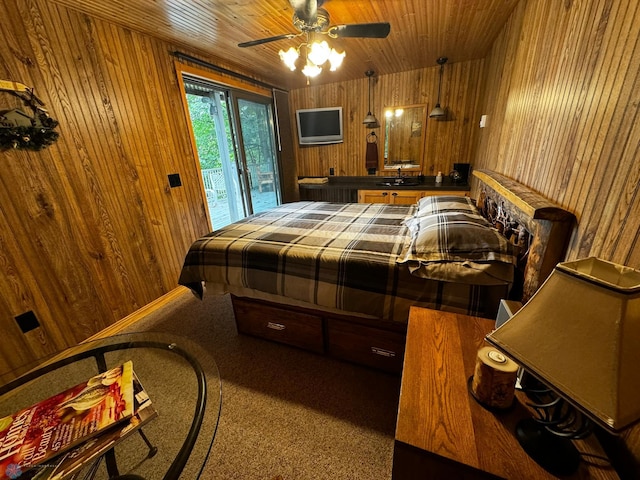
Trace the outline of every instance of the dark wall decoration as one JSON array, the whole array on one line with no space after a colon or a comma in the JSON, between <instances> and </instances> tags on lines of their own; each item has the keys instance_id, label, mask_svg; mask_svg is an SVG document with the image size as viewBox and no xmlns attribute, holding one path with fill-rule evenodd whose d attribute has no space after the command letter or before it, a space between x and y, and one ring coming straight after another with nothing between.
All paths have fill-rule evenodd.
<instances>
[{"instance_id":1,"label":"dark wall decoration","mask_svg":"<svg viewBox=\"0 0 640 480\"><path fill-rule=\"evenodd\" d=\"M21 109L0 110L0 150L4 150L16 148L34 150L39 150L48 146L55 142L59 135L54 129L58 125L57 121L49 116L42 102L35 94L32 88L16 82L0 80L0 92L6 92L20 98L29 109L31 113L27 113Z\"/></svg>"}]
</instances>

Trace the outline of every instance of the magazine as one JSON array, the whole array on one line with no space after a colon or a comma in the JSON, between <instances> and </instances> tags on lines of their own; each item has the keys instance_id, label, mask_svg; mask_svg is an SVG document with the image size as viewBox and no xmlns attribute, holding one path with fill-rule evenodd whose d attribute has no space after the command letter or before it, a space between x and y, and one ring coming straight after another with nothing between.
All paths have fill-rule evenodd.
<instances>
[{"instance_id":1,"label":"magazine","mask_svg":"<svg viewBox=\"0 0 640 480\"><path fill-rule=\"evenodd\" d=\"M76 472L93 460L97 459L124 439L158 415L158 414L137 376L133 371L134 413L130 419L86 441L38 470L34 480L61 480Z\"/></svg>"},{"instance_id":2,"label":"magazine","mask_svg":"<svg viewBox=\"0 0 640 480\"><path fill-rule=\"evenodd\" d=\"M112 426L132 416L134 408L133 371L131 360L27 408L21 410L10 416L0 419L0 480L15 479L33 467L45 464L50 460Z\"/></svg>"}]
</instances>

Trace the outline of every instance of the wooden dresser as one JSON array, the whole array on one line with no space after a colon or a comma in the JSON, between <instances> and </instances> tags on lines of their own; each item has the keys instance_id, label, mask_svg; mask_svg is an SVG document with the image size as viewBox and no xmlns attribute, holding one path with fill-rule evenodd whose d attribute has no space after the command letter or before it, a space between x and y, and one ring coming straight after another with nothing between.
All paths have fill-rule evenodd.
<instances>
[{"instance_id":1,"label":"wooden dresser","mask_svg":"<svg viewBox=\"0 0 640 480\"><path fill-rule=\"evenodd\" d=\"M415 307L411 308L409 320L394 448L393 479L493 479L497 478L534 480L556 478L532 461L521 447L514 435L515 423L531 415L520 399L513 408L504 413L492 413L477 403L469 393L467 383L474 370L477 352L484 344L484 337L494 326L495 321ZM596 460L591 464L582 461L579 471L572 476L562 478L591 479L614 479L619 478L607 461ZM579 450L604 455L594 435L575 443Z\"/></svg>"}]
</instances>

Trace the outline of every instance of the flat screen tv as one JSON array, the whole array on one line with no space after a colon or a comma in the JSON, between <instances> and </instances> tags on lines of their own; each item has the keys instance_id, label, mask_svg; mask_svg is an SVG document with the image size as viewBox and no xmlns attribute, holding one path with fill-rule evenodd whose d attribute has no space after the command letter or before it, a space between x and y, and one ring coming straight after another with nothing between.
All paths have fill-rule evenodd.
<instances>
[{"instance_id":1,"label":"flat screen tv","mask_svg":"<svg viewBox=\"0 0 640 480\"><path fill-rule=\"evenodd\" d=\"M337 143L343 143L343 137L342 107L326 107L328 108L300 109L296 111L296 115L299 143L301 145L317 145Z\"/></svg>"}]
</instances>

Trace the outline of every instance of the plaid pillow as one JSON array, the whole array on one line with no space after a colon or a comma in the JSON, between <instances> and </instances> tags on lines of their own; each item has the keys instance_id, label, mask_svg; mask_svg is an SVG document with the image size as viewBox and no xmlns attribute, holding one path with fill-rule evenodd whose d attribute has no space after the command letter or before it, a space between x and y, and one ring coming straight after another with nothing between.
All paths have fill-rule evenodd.
<instances>
[{"instance_id":1,"label":"plaid pillow","mask_svg":"<svg viewBox=\"0 0 640 480\"><path fill-rule=\"evenodd\" d=\"M468 261L479 262L500 262L516 264L517 258L517 249L482 217L478 215L458 212L448 212L419 217L415 217L410 220L411 242L406 246L398 261L402 263L411 261L416 262Z\"/></svg>"},{"instance_id":2,"label":"plaid pillow","mask_svg":"<svg viewBox=\"0 0 640 480\"><path fill-rule=\"evenodd\" d=\"M448 212L459 212L480 215L480 213L472 199L465 196L449 196L445 195L441 196L435 195L421 198L418 202L418 206L415 215L417 217Z\"/></svg>"}]
</instances>

